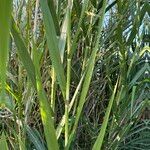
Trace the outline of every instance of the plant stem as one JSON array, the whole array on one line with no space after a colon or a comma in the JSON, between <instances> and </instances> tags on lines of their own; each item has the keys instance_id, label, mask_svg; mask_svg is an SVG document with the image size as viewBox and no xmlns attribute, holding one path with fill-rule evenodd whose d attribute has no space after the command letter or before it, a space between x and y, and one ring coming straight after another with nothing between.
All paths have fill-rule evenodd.
<instances>
[{"instance_id":1,"label":"plant stem","mask_svg":"<svg viewBox=\"0 0 150 150\"><path fill-rule=\"evenodd\" d=\"M66 147L68 143L69 133L69 120L68 122L69 118L69 102L70 86L71 66L71 59L68 57L70 57L71 43L71 5L72 5L70 1L68 1L68 7L67 11L69 12L67 12L68 16L67 14L68 19L68 23L67 36L67 75L66 90L66 94L65 109L65 147Z\"/></svg>"},{"instance_id":2,"label":"plant stem","mask_svg":"<svg viewBox=\"0 0 150 150\"><path fill-rule=\"evenodd\" d=\"M52 77L51 90L51 107L54 113L55 111L55 102L56 88L56 76L54 68L52 68L52 75L51 79Z\"/></svg>"}]
</instances>

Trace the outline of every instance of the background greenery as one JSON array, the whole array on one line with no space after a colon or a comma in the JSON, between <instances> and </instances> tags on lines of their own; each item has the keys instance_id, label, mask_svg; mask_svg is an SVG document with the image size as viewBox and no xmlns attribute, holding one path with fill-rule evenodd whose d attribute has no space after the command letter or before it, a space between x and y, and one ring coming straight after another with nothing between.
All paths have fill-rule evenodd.
<instances>
[{"instance_id":1,"label":"background greenery","mask_svg":"<svg viewBox=\"0 0 150 150\"><path fill-rule=\"evenodd\" d=\"M4 1L0 0L0 104L0 149L26 150L57 150L59 149L92 150L150 150L150 93L150 50L149 46L150 42L150 7L149 0L54 0L10 0Z\"/></svg>"}]
</instances>

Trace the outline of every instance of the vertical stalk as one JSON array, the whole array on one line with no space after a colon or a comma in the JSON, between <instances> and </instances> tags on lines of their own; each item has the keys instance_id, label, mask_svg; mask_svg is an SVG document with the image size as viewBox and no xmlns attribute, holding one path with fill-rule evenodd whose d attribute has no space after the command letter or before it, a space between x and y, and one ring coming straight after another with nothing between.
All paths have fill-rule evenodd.
<instances>
[{"instance_id":1,"label":"vertical stalk","mask_svg":"<svg viewBox=\"0 0 150 150\"><path fill-rule=\"evenodd\" d=\"M39 0L36 0L35 13L34 17L34 21L33 34L34 41L36 42L37 36L36 32L37 28L37 24L38 14L39 4Z\"/></svg>"},{"instance_id":2,"label":"vertical stalk","mask_svg":"<svg viewBox=\"0 0 150 150\"><path fill-rule=\"evenodd\" d=\"M51 79L52 77L51 90L51 107L54 113L55 111L55 103L56 89L56 74L54 68L52 68L52 72Z\"/></svg>"},{"instance_id":3,"label":"vertical stalk","mask_svg":"<svg viewBox=\"0 0 150 150\"><path fill-rule=\"evenodd\" d=\"M133 109L134 105L133 107L134 103L135 96L136 90L136 86L133 86L132 88L131 101L131 119L133 115Z\"/></svg>"},{"instance_id":4,"label":"vertical stalk","mask_svg":"<svg viewBox=\"0 0 150 150\"><path fill-rule=\"evenodd\" d=\"M65 109L65 119L66 117L65 122L65 148L67 146L69 135L69 121L68 123L69 117L69 98L70 84L70 78L71 72L70 74L71 66L71 59L67 59L67 75L66 90L66 94Z\"/></svg>"},{"instance_id":5,"label":"vertical stalk","mask_svg":"<svg viewBox=\"0 0 150 150\"><path fill-rule=\"evenodd\" d=\"M68 143L69 133L69 121L68 123L69 117L69 98L70 84L71 68L71 60L70 56L71 44L71 8L72 2L69 0L68 1L68 8L67 12L68 22L67 37L67 74L66 89L66 94L65 109L65 147L66 147Z\"/></svg>"},{"instance_id":6,"label":"vertical stalk","mask_svg":"<svg viewBox=\"0 0 150 150\"><path fill-rule=\"evenodd\" d=\"M22 90L23 86L22 81L22 73L23 69L21 65L19 65L18 74L18 119L19 117L18 131L19 133L18 134L19 148L21 150L23 150L22 143L23 136L24 134L21 129L22 128L21 124L23 123L22 114Z\"/></svg>"},{"instance_id":7,"label":"vertical stalk","mask_svg":"<svg viewBox=\"0 0 150 150\"><path fill-rule=\"evenodd\" d=\"M31 5L31 1L28 1L26 9L27 17L27 22L26 33L27 45L28 51L30 49L30 45L29 40L30 42L30 34L31 24L30 20L31 22L31 9L30 11ZM30 54L30 51L29 52Z\"/></svg>"}]
</instances>

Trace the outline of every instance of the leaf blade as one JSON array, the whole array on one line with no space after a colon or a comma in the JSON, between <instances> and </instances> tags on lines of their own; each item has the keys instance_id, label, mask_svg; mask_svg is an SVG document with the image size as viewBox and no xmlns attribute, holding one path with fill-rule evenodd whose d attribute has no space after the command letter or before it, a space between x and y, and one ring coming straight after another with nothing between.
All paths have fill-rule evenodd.
<instances>
[{"instance_id":1,"label":"leaf blade","mask_svg":"<svg viewBox=\"0 0 150 150\"><path fill-rule=\"evenodd\" d=\"M12 0L7 0L9 1L0 1L0 61L1 59L0 68L0 77L2 89L1 93L2 95L2 100L1 98L0 103L5 103L4 101L5 89L6 75L7 67L7 63L9 48L9 40L10 36L9 34L10 30L11 18L12 2Z\"/></svg>"},{"instance_id":2,"label":"leaf blade","mask_svg":"<svg viewBox=\"0 0 150 150\"><path fill-rule=\"evenodd\" d=\"M58 81L63 95L65 98L65 86L66 88L65 82L66 84L65 78L64 71L61 61L60 54L58 46L58 41L56 33L54 24L51 12L49 11L48 4L46 0L42 0L40 1L43 17L46 33L47 42L50 54L51 60L52 60L52 64L55 70L57 78Z\"/></svg>"}]
</instances>

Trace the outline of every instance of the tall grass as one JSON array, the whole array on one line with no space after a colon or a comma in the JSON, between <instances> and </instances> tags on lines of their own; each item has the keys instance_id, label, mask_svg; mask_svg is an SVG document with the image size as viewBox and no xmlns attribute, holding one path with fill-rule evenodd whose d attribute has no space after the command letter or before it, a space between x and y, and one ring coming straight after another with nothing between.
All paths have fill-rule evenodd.
<instances>
[{"instance_id":1,"label":"tall grass","mask_svg":"<svg viewBox=\"0 0 150 150\"><path fill-rule=\"evenodd\" d=\"M146 137L149 137L149 108L150 104L149 89L149 58L150 54L149 41L149 1L127 0L103 0L99 1L95 0L55 0L39 0L25 1L21 0L13 1L9 0L7 1L0 1L0 83L0 130L0 149L21 149L54 150L63 149L67 150L72 149L91 149L95 150L108 149L136 149L139 144L139 148L149 148Z\"/></svg>"},{"instance_id":2,"label":"tall grass","mask_svg":"<svg viewBox=\"0 0 150 150\"><path fill-rule=\"evenodd\" d=\"M5 89L6 75L8 54L9 40L10 25L11 21L11 15L12 5L12 1L10 0L7 2L2 2L1 0L0 5L0 10L1 8L0 18L1 19L0 26L0 42L1 40L0 49L0 61L1 59L0 68L1 71L0 72L1 88L1 102L0 100L1 106L4 102L4 105L7 103L5 99Z\"/></svg>"}]
</instances>

